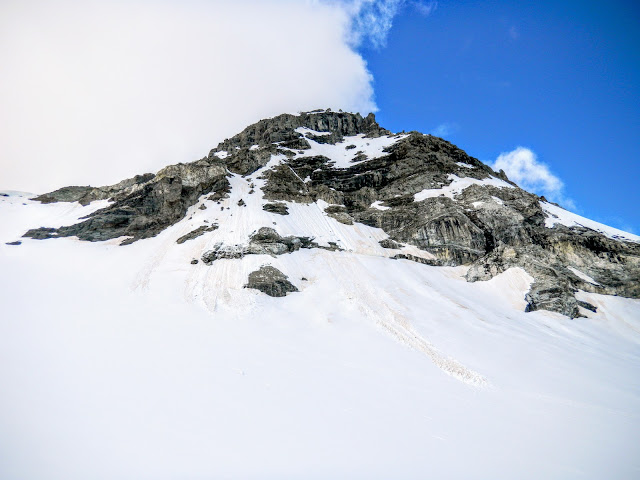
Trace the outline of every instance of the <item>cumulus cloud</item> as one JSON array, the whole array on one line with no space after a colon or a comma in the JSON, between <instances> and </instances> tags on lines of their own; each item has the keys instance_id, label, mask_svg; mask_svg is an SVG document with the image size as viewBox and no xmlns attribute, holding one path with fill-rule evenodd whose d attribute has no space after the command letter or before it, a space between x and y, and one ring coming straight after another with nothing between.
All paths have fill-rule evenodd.
<instances>
[{"instance_id":1,"label":"cumulus cloud","mask_svg":"<svg viewBox=\"0 0 640 480\"><path fill-rule=\"evenodd\" d=\"M526 190L547 196L550 200L557 202L570 209L575 210L576 206L570 198L566 198L563 192L563 182L549 170L548 166L538 160L536 154L530 149L523 147L518 147L512 151L501 153L491 167L496 171L503 170L510 179Z\"/></svg>"},{"instance_id":2,"label":"cumulus cloud","mask_svg":"<svg viewBox=\"0 0 640 480\"><path fill-rule=\"evenodd\" d=\"M361 2L356 11L343 2L280 0L186 0L182 1L118 0L107 2L92 0L5 0L0 7L0 188L41 192L71 184L109 184L138 173L157 170L170 163L192 161L203 156L220 141L261 118L278 114L328 107L366 113L375 110L371 75L351 42L357 14L373 29L373 37L384 39L400 2Z\"/></svg>"}]
</instances>

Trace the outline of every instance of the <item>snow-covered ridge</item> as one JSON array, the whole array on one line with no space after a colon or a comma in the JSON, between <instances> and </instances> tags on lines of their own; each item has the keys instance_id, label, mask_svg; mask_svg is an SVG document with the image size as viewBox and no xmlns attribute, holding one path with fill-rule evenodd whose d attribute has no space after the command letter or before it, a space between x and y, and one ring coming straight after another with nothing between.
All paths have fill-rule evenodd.
<instances>
[{"instance_id":1,"label":"snow-covered ridge","mask_svg":"<svg viewBox=\"0 0 640 480\"><path fill-rule=\"evenodd\" d=\"M546 202L540 202L541 207L547 215L545 222L545 227L552 228L555 224L560 224L569 227L584 227L598 232L612 239L622 240L640 243L640 236L623 231L613 227L608 226L573 213L553 204Z\"/></svg>"}]
</instances>

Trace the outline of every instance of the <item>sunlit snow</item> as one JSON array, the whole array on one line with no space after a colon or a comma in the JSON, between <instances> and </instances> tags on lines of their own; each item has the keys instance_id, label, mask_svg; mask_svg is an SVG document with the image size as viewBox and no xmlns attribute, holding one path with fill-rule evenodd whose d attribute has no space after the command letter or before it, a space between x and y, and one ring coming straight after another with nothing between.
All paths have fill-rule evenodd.
<instances>
[{"instance_id":1,"label":"sunlit snow","mask_svg":"<svg viewBox=\"0 0 640 480\"><path fill-rule=\"evenodd\" d=\"M557 224L564 225L570 227L578 226L588 228L601 233L607 237L625 240L635 242L640 242L640 236L629 233L594 221L568 211L556 205L546 202L540 202L541 207L546 214L545 225L550 228Z\"/></svg>"},{"instance_id":2,"label":"sunlit snow","mask_svg":"<svg viewBox=\"0 0 640 480\"><path fill-rule=\"evenodd\" d=\"M452 182L448 185L438 189L425 189L419 192L414 195L414 201L421 201L430 198L442 196L448 197L453 199L456 195L460 194L463 190L473 185L487 185L502 188L512 188L514 186L500 179L492 177L481 180L469 177L465 177L461 178L451 173L448 178Z\"/></svg>"},{"instance_id":3,"label":"sunlit snow","mask_svg":"<svg viewBox=\"0 0 640 480\"><path fill-rule=\"evenodd\" d=\"M119 479L230 478L583 478L633 478L640 467L640 446L636 440L640 422L640 301L580 292L577 297L598 306L598 312L576 320L543 311L525 313L525 295L534 279L520 269L510 269L487 282L466 283L466 267L437 267L388 258L401 252L431 257L415 247L383 249L378 242L388 237L383 230L356 223L346 226L325 214L326 202L304 204L288 202L289 216L265 212L259 171L246 178L231 176L231 195L219 204L203 196L181 221L154 237L121 247L118 240L92 243L70 238L39 240L20 238L28 228L69 224L106 204L38 204L25 195L0 196L0 355L0 430L1 478ZM275 257L259 255L190 264L216 243L245 244L252 232L265 225L284 235L312 235L321 246L334 241L343 251L311 249ZM265 264L276 266L300 291L278 299L244 287L249 273ZM220 228L179 245L175 241L196 227L216 222ZM457 179L441 193L453 195L475 181ZM280 163L284 157L274 156L265 169ZM509 188L496 178L481 182Z\"/></svg>"},{"instance_id":4,"label":"sunlit snow","mask_svg":"<svg viewBox=\"0 0 640 480\"><path fill-rule=\"evenodd\" d=\"M335 144L330 144L318 143L307 136L306 139L312 147L311 149L298 152L297 156L301 157L322 155L332 160L334 168L348 168L358 163L369 160L381 157L387 154L384 150L408 135L403 135L383 136L372 138L365 137L363 133L355 136L348 136L344 137L343 141ZM305 135L317 135L328 132L316 132L300 126L296 131ZM360 154L364 155L361 161L355 158Z\"/></svg>"}]
</instances>

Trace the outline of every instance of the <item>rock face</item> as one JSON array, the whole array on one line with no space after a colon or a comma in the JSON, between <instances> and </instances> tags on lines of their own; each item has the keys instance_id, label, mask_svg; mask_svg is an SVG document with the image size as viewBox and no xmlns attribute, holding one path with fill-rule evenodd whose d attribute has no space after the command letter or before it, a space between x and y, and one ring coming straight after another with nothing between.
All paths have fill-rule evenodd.
<instances>
[{"instance_id":1,"label":"rock face","mask_svg":"<svg viewBox=\"0 0 640 480\"><path fill-rule=\"evenodd\" d=\"M132 192L140 186L152 180L156 175L149 173L142 175L138 175L130 179L126 179L112 186L99 187L81 186L76 186L64 187L53 192L36 197L33 199L43 203L68 202L78 201L81 205L86 205L93 201L108 199L121 192Z\"/></svg>"},{"instance_id":2,"label":"rock face","mask_svg":"<svg viewBox=\"0 0 640 480\"><path fill-rule=\"evenodd\" d=\"M222 162L212 162L202 160L188 164L180 164L167 167L151 177L145 176L136 177L141 183L128 180L113 186L86 190L90 187L71 187L38 197L48 203L56 201L86 201L90 198L108 199L114 202L90 215L81 223L56 229L41 228L27 231L24 236L39 239L59 237L76 236L81 240L100 241L124 236L130 237L125 243L151 237L182 219L189 207L197 202L201 195L213 192L222 192L228 189L227 170Z\"/></svg>"},{"instance_id":3,"label":"rock face","mask_svg":"<svg viewBox=\"0 0 640 480\"><path fill-rule=\"evenodd\" d=\"M259 270L249 273L248 282L245 287L246 288L256 289L272 297L284 297L289 292L298 292L299 290L288 280L287 276L277 269L271 266L262 266Z\"/></svg>"},{"instance_id":4,"label":"rock face","mask_svg":"<svg viewBox=\"0 0 640 480\"><path fill-rule=\"evenodd\" d=\"M309 237L301 237L293 236L281 237L274 229L267 227L262 227L250 237L248 244L232 245L226 245L222 243L216 244L213 249L205 252L202 257L202 261L209 266L215 260L226 258L228 259L241 258L247 255L268 255L275 256L294 252L303 248L322 248Z\"/></svg>"},{"instance_id":5,"label":"rock face","mask_svg":"<svg viewBox=\"0 0 640 480\"><path fill-rule=\"evenodd\" d=\"M487 280L511 267L523 267L535 280L526 298L528 310L547 309L576 318L595 308L574 298L578 290L640 298L640 243L610 237L582 226L546 225L550 217L545 199L521 189L507 178L443 139L417 132L396 135L380 127L373 116L327 111L319 111L294 115L287 114L258 122L237 135L220 143L207 157L192 163L169 166L155 174L141 175L108 187L68 187L35 198L41 202L111 200L110 204L73 226L29 230L25 236L37 239L72 236L92 242L125 236L124 244L153 236L184 218L188 208L202 197L219 202L229 196L231 175L252 176L249 195L230 208L247 208L248 198L262 195L264 211L288 216L288 203L322 203L325 215L347 225L363 224L384 230L389 238L380 243L384 248L397 249L407 244L432 254L431 260L403 252L392 257L435 265L468 265L467 281ZM220 258L239 258L248 254L282 255L303 248L322 248L309 237L282 237L270 228L261 228L242 245L217 244L201 257L207 265ZM208 233L204 226L179 240Z\"/></svg>"}]
</instances>

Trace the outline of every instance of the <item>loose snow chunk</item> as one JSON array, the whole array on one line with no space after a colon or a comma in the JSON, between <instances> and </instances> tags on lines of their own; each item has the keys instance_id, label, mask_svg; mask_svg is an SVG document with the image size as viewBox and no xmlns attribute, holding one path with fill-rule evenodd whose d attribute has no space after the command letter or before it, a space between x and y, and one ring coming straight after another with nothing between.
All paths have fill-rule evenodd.
<instances>
[{"instance_id":1,"label":"loose snow chunk","mask_svg":"<svg viewBox=\"0 0 640 480\"><path fill-rule=\"evenodd\" d=\"M541 207L546 214L545 225L548 228L552 228L554 225L559 224L569 227L577 226L587 228L598 232L612 239L628 241L640 243L640 236L629 233L594 221L568 211L560 207L547 202L540 202Z\"/></svg>"},{"instance_id":2,"label":"loose snow chunk","mask_svg":"<svg viewBox=\"0 0 640 480\"><path fill-rule=\"evenodd\" d=\"M461 178L455 175L449 174L448 179L452 180L451 184L439 189L426 189L419 192L414 195L414 201L419 201L440 196L445 196L452 199L464 190L472 185L478 185L493 186L501 188L513 188L513 186L502 180L492 177L486 179L480 180L468 177Z\"/></svg>"},{"instance_id":3,"label":"loose snow chunk","mask_svg":"<svg viewBox=\"0 0 640 480\"><path fill-rule=\"evenodd\" d=\"M385 210L389 210L390 208L391 207L384 206L381 201L374 201L370 206L370 208L372 208L384 211Z\"/></svg>"},{"instance_id":4,"label":"loose snow chunk","mask_svg":"<svg viewBox=\"0 0 640 480\"><path fill-rule=\"evenodd\" d=\"M228 152L226 151L222 151L214 153L214 156L218 157L220 159L224 159L228 157Z\"/></svg>"},{"instance_id":5,"label":"loose snow chunk","mask_svg":"<svg viewBox=\"0 0 640 480\"><path fill-rule=\"evenodd\" d=\"M593 278L586 274L572 267L568 267L569 270L575 274L575 275L583 280L595 285L601 285L593 279Z\"/></svg>"},{"instance_id":6,"label":"loose snow chunk","mask_svg":"<svg viewBox=\"0 0 640 480\"><path fill-rule=\"evenodd\" d=\"M306 127L300 127L295 129L296 132L305 135L310 134L316 136L324 136L331 135L331 132L321 132L310 129Z\"/></svg>"},{"instance_id":7,"label":"loose snow chunk","mask_svg":"<svg viewBox=\"0 0 640 480\"><path fill-rule=\"evenodd\" d=\"M340 168L345 169L359 163L386 155L385 149L405 137L407 135L389 136L385 136L374 138L365 138L364 134L357 134L359 135L344 137L343 141L335 144L335 145L319 143L307 138L312 148L298 154L298 157L322 155L332 160L334 168ZM354 145L348 149L344 147Z\"/></svg>"},{"instance_id":8,"label":"loose snow chunk","mask_svg":"<svg viewBox=\"0 0 640 480\"><path fill-rule=\"evenodd\" d=\"M461 167L471 169L475 168L474 166L463 162L456 162L456 166L457 165Z\"/></svg>"},{"instance_id":9,"label":"loose snow chunk","mask_svg":"<svg viewBox=\"0 0 640 480\"><path fill-rule=\"evenodd\" d=\"M255 150L259 149L259 145L253 145L248 149L251 150Z\"/></svg>"}]
</instances>

